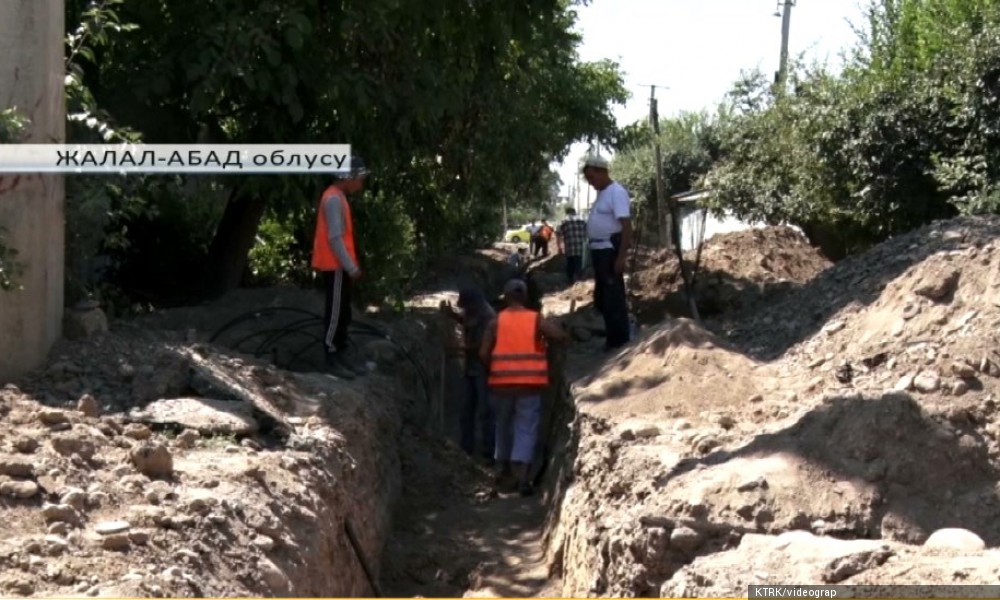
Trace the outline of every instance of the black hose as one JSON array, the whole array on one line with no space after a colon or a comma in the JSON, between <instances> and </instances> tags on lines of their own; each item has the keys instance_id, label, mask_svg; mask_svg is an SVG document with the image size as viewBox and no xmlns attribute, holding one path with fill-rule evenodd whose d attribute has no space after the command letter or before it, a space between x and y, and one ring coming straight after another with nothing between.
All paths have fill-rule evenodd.
<instances>
[{"instance_id":1,"label":"black hose","mask_svg":"<svg viewBox=\"0 0 1000 600\"><path fill-rule=\"evenodd\" d=\"M215 331L208 342L211 343L218 339L224 332L246 321L281 312L288 312L309 315L309 319L301 319L283 327L254 332L240 339L233 347L238 350L240 345L260 335L270 335L257 349L254 355L259 356L271 345L287 335L298 333L312 337L314 341L323 342L318 336L302 331L306 326L310 326L317 321L322 322L323 317L311 311L290 307L269 307L246 312L232 319ZM354 318L348 329L356 335L379 338L391 343L401 351L404 356L414 367L421 381L426 401L430 405L431 397L429 378L425 370L403 345L393 339L389 332L367 320ZM300 349L289 359L288 367L293 366L305 352L314 347L312 341Z\"/></svg>"},{"instance_id":2,"label":"black hose","mask_svg":"<svg viewBox=\"0 0 1000 600\"><path fill-rule=\"evenodd\" d=\"M258 309L244 313L234 318L216 330L216 331L209 340L209 344L213 342L227 330L236 325L248 320L260 317L264 315L280 312L291 312L309 315L322 320L322 316L307 310L289 307L266 307L268 308Z\"/></svg>"},{"instance_id":3,"label":"black hose","mask_svg":"<svg viewBox=\"0 0 1000 600\"><path fill-rule=\"evenodd\" d=\"M267 348L288 335L299 333L305 333L306 328L313 329L317 328L317 320L312 318L308 318L293 323L277 330L272 330L275 332L262 342L255 353L255 356L259 356L265 353ZM322 339L317 335L308 333L318 342L322 343Z\"/></svg>"}]
</instances>

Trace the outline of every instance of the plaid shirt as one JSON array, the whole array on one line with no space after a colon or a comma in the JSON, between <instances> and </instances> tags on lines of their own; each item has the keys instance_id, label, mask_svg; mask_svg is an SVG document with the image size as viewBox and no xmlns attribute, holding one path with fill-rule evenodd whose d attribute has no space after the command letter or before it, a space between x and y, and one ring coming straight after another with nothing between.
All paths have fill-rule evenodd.
<instances>
[{"instance_id":1,"label":"plaid shirt","mask_svg":"<svg viewBox=\"0 0 1000 600\"><path fill-rule=\"evenodd\" d=\"M587 242L587 222L578 216L571 216L564 220L560 225L558 229L558 234L562 241L564 248L565 254L571 256L582 256Z\"/></svg>"}]
</instances>

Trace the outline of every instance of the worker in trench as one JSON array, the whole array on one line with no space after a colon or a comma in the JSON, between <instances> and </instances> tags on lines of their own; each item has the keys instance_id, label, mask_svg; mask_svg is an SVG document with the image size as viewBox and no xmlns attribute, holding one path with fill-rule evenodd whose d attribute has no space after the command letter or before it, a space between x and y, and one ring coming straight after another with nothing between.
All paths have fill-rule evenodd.
<instances>
[{"instance_id":1,"label":"worker in trench","mask_svg":"<svg viewBox=\"0 0 1000 600\"><path fill-rule=\"evenodd\" d=\"M479 352L486 329L496 317L496 313L482 292L473 286L459 290L457 312L448 302L442 301L440 306L443 313L462 325L462 346L464 362L462 397L459 414L460 432L460 445L469 456L476 456L476 434L478 428L483 458L488 466L494 466L495 418L489 398L486 367L482 361Z\"/></svg>"},{"instance_id":2,"label":"worker in trench","mask_svg":"<svg viewBox=\"0 0 1000 600\"><path fill-rule=\"evenodd\" d=\"M561 327L542 317L541 313L526 306L529 300L527 284L522 280L514 279L505 284L504 293L505 306L486 329L479 356L488 369L488 382L496 420L495 455L498 470L497 485L504 488L512 476L516 481L517 489L523 497L534 492L531 480L531 464L534 458L542 415L542 394L549 383L549 369L546 344L552 342L568 342L570 337Z\"/></svg>"}]
</instances>

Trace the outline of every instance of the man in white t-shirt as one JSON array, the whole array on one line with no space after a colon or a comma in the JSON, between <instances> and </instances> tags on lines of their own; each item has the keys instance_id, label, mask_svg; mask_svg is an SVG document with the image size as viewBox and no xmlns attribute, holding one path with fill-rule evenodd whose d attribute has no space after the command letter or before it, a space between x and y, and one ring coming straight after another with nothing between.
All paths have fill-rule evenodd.
<instances>
[{"instance_id":1,"label":"man in white t-shirt","mask_svg":"<svg viewBox=\"0 0 1000 600\"><path fill-rule=\"evenodd\" d=\"M603 316L607 335L605 350L614 350L629 342L629 321L624 276L627 255L632 243L632 229L630 217L630 199L626 189L609 177L607 160L599 156L589 156L583 164L583 176L597 192L597 197L591 208L587 225L588 242L595 279L594 294L594 305Z\"/></svg>"}]
</instances>

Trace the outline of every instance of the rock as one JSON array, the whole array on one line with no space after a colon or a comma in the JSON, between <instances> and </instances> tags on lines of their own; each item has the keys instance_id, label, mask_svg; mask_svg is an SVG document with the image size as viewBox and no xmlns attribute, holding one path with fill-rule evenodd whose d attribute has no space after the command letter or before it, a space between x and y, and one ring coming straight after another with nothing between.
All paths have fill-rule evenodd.
<instances>
[{"instance_id":1,"label":"rock","mask_svg":"<svg viewBox=\"0 0 1000 600\"><path fill-rule=\"evenodd\" d=\"M716 419L716 423L722 428L728 430L733 428L736 424L735 418L730 415L721 415Z\"/></svg>"},{"instance_id":2,"label":"rock","mask_svg":"<svg viewBox=\"0 0 1000 600\"><path fill-rule=\"evenodd\" d=\"M971 365L963 361L956 361L951 364L952 374L963 379L972 379L976 377L976 369Z\"/></svg>"},{"instance_id":3,"label":"rock","mask_svg":"<svg viewBox=\"0 0 1000 600\"><path fill-rule=\"evenodd\" d=\"M230 454L235 454L240 453L241 447L237 445L233 444L229 444L224 448L224 452Z\"/></svg>"},{"instance_id":4,"label":"rock","mask_svg":"<svg viewBox=\"0 0 1000 600\"><path fill-rule=\"evenodd\" d=\"M832 321L825 326L822 330L825 334L831 335L840 331L844 329L847 324L843 321Z\"/></svg>"},{"instance_id":5,"label":"rock","mask_svg":"<svg viewBox=\"0 0 1000 600\"><path fill-rule=\"evenodd\" d=\"M95 508L107 505L110 498L107 493L100 491L95 491L87 494L86 505Z\"/></svg>"},{"instance_id":6,"label":"rock","mask_svg":"<svg viewBox=\"0 0 1000 600\"><path fill-rule=\"evenodd\" d=\"M286 575L270 560L266 558L260 558L257 563L258 571L265 584L271 589L274 594L279 595L288 594L290 583Z\"/></svg>"},{"instance_id":7,"label":"rock","mask_svg":"<svg viewBox=\"0 0 1000 600\"><path fill-rule=\"evenodd\" d=\"M149 542L150 536L149 532L140 530L132 530L127 533L130 542L136 545L145 545Z\"/></svg>"},{"instance_id":8,"label":"rock","mask_svg":"<svg viewBox=\"0 0 1000 600\"><path fill-rule=\"evenodd\" d=\"M97 306L83 310L74 308L66 311L63 321L63 336L69 340L81 340L108 331L108 320L104 312Z\"/></svg>"},{"instance_id":9,"label":"rock","mask_svg":"<svg viewBox=\"0 0 1000 600\"><path fill-rule=\"evenodd\" d=\"M179 447L188 449L193 448L200 437L200 435L196 430L190 429L186 429L177 436L176 441Z\"/></svg>"},{"instance_id":10,"label":"rock","mask_svg":"<svg viewBox=\"0 0 1000 600\"><path fill-rule=\"evenodd\" d=\"M47 530L49 534L63 536L65 536L69 533L70 529L68 524L64 522L55 522L50 524Z\"/></svg>"},{"instance_id":11,"label":"rock","mask_svg":"<svg viewBox=\"0 0 1000 600\"><path fill-rule=\"evenodd\" d=\"M132 450L130 457L133 463L139 471L151 479L168 478L173 475L173 458L170 452L164 445L157 443L146 443Z\"/></svg>"},{"instance_id":12,"label":"rock","mask_svg":"<svg viewBox=\"0 0 1000 600\"><path fill-rule=\"evenodd\" d=\"M69 423L69 418L64 411L53 409L43 409L38 416L40 422L46 425L51 426Z\"/></svg>"},{"instance_id":13,"label":"rock","mask_svg":"<svg viewBox=\"0 0 1000 600\"><path fill-rule=\"evenodd\" d=\"M907 374L900 378L893 388L894 391L908 391L913 388L914 385L915 375L911 374Z\"/></svg>"},{"instance_id":14,"label":"rock","mask_svg":"<svg viewBox=\"0 0 1000 600\"><path fill-rule=\"evenodd\" d=\"M69 505L78 510L82 510L85 508L87 500L87 495L84 490L77 488L67 488L62 493L60 499L60 503Z\"/></svg>"},{"instance_id":15,"label":"rock","mask_svg":"<svg viewBox=\"0 0 1000 600\"><path fill-rule=\"evenodd\" d=\"M968 384L963 380L958 380L953 383L951 387L951 391L954 396L961 396L968 392L969 388Z\"/></svg>"},{"instance_id":16,"label":"rock","mask_svg":"<svg viewBox=\"0 0 1000 600\"><path fill-rule=\"evenodd\" d=\"M758 489L768 489L768 485L767 480L762 476L761 476L743 483L736 487L738 492L746 492Z\"/></svg>"},{"instance_id":17,"label":"rock","mask_svg":"<svg viewBox=\"0 0 1000 600\"><path fill-rule=\"evenodd\" d=\"M31 582L25 579L15 579L6 583L6 588L15 594L23 596L30 596L34 594L35 588Z\"/></svg>"},{"instance_id":18,"label":"rock","mask_svg":"<svg viewBox=\"0 0 1000 600\"><path fill-rule=\"evenodd\" d=\"M95 528L96 533L103 535L109 535L123 533L127 532L130 528L130 524L126 521L106 521L98 524Z\"/></svg>"},{"instance_id":19,"label":"rock","mask_svg":"<svg viewBox=\"0 0 1000 600\"><path fill-rule=\"evenodd\" d=\"M19 452L25 454L30 454L35 452L39 446L39 443L37 439L28 437L21 437L14 440L14 448Z\"/></svg>"},{"instance_id":20,"label":"rock","mask_svg":"<svg viewBox=\"0 0 1000 600\"><path fill-rule=\"evenodd\" d=\"M69 549L69 545L66 539L58 535L50 534L45 537L46 553L52 556L55 556L64 553Z\"/></svg>"},{"instance_id":21,"label":"rock","mask_svg":"<svg viewBox=\"0 0 1000 600\"><path fill-rule=\"evenodd\" d=\"M884 564L894 553L886 547L885 549L861 551L838 557L829 563L824 569L821 575L823 582L829 584L835 584L853 576Z\"/></svg>"},{"instance_id":22,"label":"rock","mask_svg":"<svg viewBox=\"0 0 1000 600\"><path fill-rule=\"evenodd\" d=\"M950 549L965 552L976 552L984 550L986 546L985 542L976 534L968 530L959 528L946 528L934 531L924 543L924 547L938 549Z\"/></svg>"},{"instance_id":23,"label":"rock","mask_svg":"<svg viewBox=\"0 0 1000 600\"><path fill-rule=\"evenodd\" d=\"M19 499L29 499L35 497L39 491L39 486L33 481L27 480L25 481L6 481L0 484L0 495L7 496Z\"/></svg>"},{"instance_id":24,"label":"rock","mask_svg":"<svg viewBox=\"0 0 1000 600\"><path fill-rule=\"evenodd\" d=\"M42 508L42 513L47 523L58 522L65 522L74 525L79 525L82 520L80 513L71 506L67 504L57 504L45 503Z\"/></svg>"},{"instance_id":25,"label":"rock","mask_svg":"<svg viewBox=\"0 0 1000 600\"><path fill-rule=\"evenodd\" d=\"M627 442L633 441L636 439L636 435L632 429L626 429L620 432L620 439Z\"/></svg>"},{"instance_id":26,"label":"rock","mask_svg":"<svg viewBox=\"0 0 1000 600\"><path fill-rule=\"evenodd\" d=\"M58 453L64 456L78 455L85 460L89 460L93 458L96 453L97 448L93 441L82 438L75 434L61 434L53 437L50 441L52 448Z\"/></svg>"},{"instance_id":27,"label":"rock","mask_svg":"<svg viewBox=\"0 0 1000 600\"><path fill-rule=\"evenodd\" d=\"M636 437L641 439L655 437L660 435L660 428L654 425L650 425L636 429L634 433Z\"/></svg>"},{"instance_id":28,"label":"rock","mask_svg":"<svg viewBox=\"0 0 1000 600\"><path fill-rule=\"evenodd\" d=\"M159 400L151 403L144 409L143 420L150 423L179 426L194 430L204 435L234 435L241 436L255 434L259 429L259 424L252 414L252 404L240 401L227 401L208 398L198 398L182 397Z\"/></svg>"},{"instance_id":29,"label":"rock","mask_svg":"<svg viewBox=\"0 0 1000 600\"><path fill-rule=\"evenodd\" d=\"M748 400L749 403L758 403L763 402L764 398L762 394L756 394L751 396Z\"/></svg>"},{"instance_id":30,"label":"rock","mask_svg":"<svg viewBox=\"0 0 1000 600\"><path fill-rule=\"evenodd\" d=\"M152 481L147 487L145 495L147 501L151 504L157 505L167 500L174 499L176 494L171 486L167 482L161 481Z\"/></svg>"},{"instance_id":31,"label":"rock","mask_svg":"<svg viewBox=\"0 0 1000 600\"><path fill-rule=\"evenodd\" d=\"M240 445L253 451L258 451L262 450L262 445L254 439L250 438L245 438L240 441Z\"/></svg>"},{"instance_id":32,"label":"rock","mask_svg":"<svg viewBox=\"0 0 1000 600\"><path fill-rule=\"evenodd\" d=\"M808 391L813 391L822 386L824 380L822 376L818 376L814 378L807 384L806 389Z\"/></svg>"},{"instance_id":33,"label":"rock","mask_svg":"<svg viewBox=\"0 0 1000 600\"><path fill-rule=\"evenodd\" d=\"M33 461L23 457L14 455L0 456L0 475L5 475L22 478L31 477L34 475L34 466Z\"/></svg>"},{"instance_id":34,"label":"rock","mask_svg":"<svg viewBox=\"0 0 1000 600\"><path fill-rule=\"evenodd\" d=\"M116 533L103 537L101 544L104 549L114 551L119 551L124 550L130 547L130 540L128 535L124 533Z\"/></svg>"},{"instance_id":35,"label":"rock","mask_svg":"<svg viewBox=\"0 0 1000 600\"><path fill-rule=\"evenodd\" d=\"M695 530L685 526L674 528L670 535L670 546L686 553L693 553L700 547L704 539L702 534Z\"/></svg>"},{"instance_id":36,"label":"rock","mask_svg":"<svg viewBox=\"0 0 1000 600\"><path fill-rule=\"evenodd\" d=\"M913 381L913 387L918 391L925 393L931 393L937 391L940 387L940 377L936 372L930 371L923 371L916 376Z\"/></svg>"},{"instance_id":37,"label":"rock","mask_svg":"<svg viewBox=\"0 0 1000 600\"><path fill-rule=\"evenodd\" d=\"M943 300L955 290L960 276L960 271L956 268L952 268L934 273L926 273L914 286L912 291L916 294L937 302Z\"/></svg>"},{"instance_id":38,"label":"rock","mask_svg":"<svg viewBox=\"0 0 1000 600\"><path fill-rule=\"evenodd\" d=\"M152 436L152 432L148 426L137 423L129 423L123 430L122 435L138 441L144 441L150 439Z\"/></svg>"},{"instance_id":39,"label":"rock","mask_svg":"<svg viewBox=\"0 0 1000 600\"><path fill-rule=\"evenodd\" d=\"M92 418L97 418L100 414L100 408L97 402L92 395L86 394L81 396L77 404L77 410L82 413L85 417Z\"/></svg>"},{"instance_id":40,"label":"rock","mask_svg":"<svg viewBox=\"0 0 1000 600\"><path fill-rule=\"evenodd\" d=\"M275 547L275 543L273 539L268 536L264 535L257 535L253 540L253 544L257 547L264 551L270 551Z\"/></svg>"}]
</instances>

